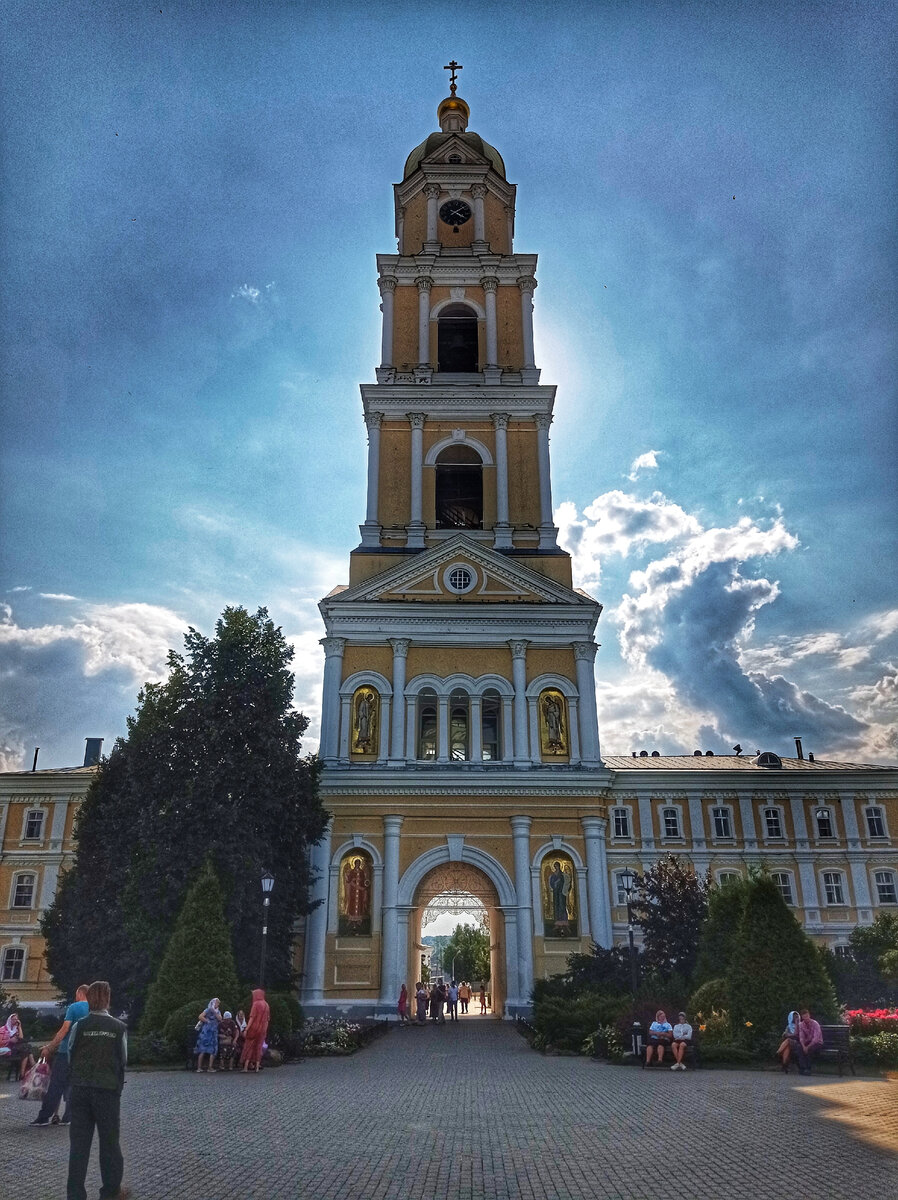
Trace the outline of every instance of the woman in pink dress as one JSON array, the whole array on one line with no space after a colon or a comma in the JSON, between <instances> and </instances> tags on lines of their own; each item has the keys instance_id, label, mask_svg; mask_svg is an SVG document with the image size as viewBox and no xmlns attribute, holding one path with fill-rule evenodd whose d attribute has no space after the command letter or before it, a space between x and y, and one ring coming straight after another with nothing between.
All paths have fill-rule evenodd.
<instances>
[{"instance_id":1,"label":"woman in pink dress","mask_svg":"<svg viewBox=\"0 0 898 1200\"><path fill-rule=\"evenodd\" d=\"M264 989L259 988L252 991L252 1005L245 1033L245 1037L241 1060L243 1071L247 1072L251 1065L258 1073L263 1053L263 1046L268 1029L270 1018L270 1008L265 999Z\"/></svg>"}]
</instances>

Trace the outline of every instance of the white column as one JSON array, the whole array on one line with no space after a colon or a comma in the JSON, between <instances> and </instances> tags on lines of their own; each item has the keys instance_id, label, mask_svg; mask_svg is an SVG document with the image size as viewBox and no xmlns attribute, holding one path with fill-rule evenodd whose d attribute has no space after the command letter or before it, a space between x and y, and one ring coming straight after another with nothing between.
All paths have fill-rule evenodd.
<instances>
[{"instance_id":1,"label":"white column","mask_svg":"<svg viewBox=\"0 0 898 1200\"><path fill-rule=\"evenodd\" d=\"M510 820L512 830L515 874L515 887L517 907L518 985L517 997L521 1006L529 1006L533 982L533 915L530 882L530 853L529 838L532 821L529 816L512 816Z\"/></svg>"},{"instance_id":2,"label":"white column","mask_svg":"<svg viewBox=\"0 0 898 1200\"><path fill-rule=\"evenodd\" d=\"M441 188L437 185L431 184L423 188L427 199L427 207L426 248L430 249L438 244L438 201Z\"/></svg>"},{"instance_id":3,"label":"white column","mask_svg":"<svg viewBox=\"0 0 898 1200\"><path fill-rule=\"evenodd\" d=\"M805 920L806 925L813 928L820 928L819 896L815 871L815 857L809 846L808 833L802 796L789 796L796 850Z\"/></svg>"},{"instance_id":4,"label":"white column","mask_svg":"<svg viewBox=\"0 0 898 1200\"><path fill-rule=\"evenodd\" d=\"M380 434L383 416L381 412L369 412L364 415L368 434L367 487L366 504L366 517L364 525L360 529L363 545L378 545L380 538L380 527L378 519L379 492Z\"/></svg>"},{"instance_id":5,"label":"white column","mask_svg":"<svg viewBox=\"0 0 898 1200\"><path fill-rule=\"evenodd\" d=\"M309 897L311 904L319 901L306 918L303 977L301 998L304 1005L321 1004L323 1000L328 907L329 878L331 850L331 825L328 826L321 840L310 847L310 882Z\"/></svg>"},{"instance_id":6,"label":"white column","mask_svg":"<svg viewBox=\"0 0 898 1200\"><path fill-rule=\"evenodd\" d=\"M394 294L397 283L396 277L384 276L378 280L381 297L381 310L383 315L382 330L382 367L389 367L393 365Z\"/></svg>"},{"instance_id":7,"label":"white column","mask_svg":"<svg viewBox=\"0 0 898 1200\"><path fill-rule=\"evenodd\" d=\"M449 747L449 697L441 694L438 698L438 729L437 762L446 763L450 762Z\"/></svg>"},{"instance_id":8,"label":"white column","mask_svg":"<svg viewBox=\"0 0 898 1200\"><path fill-rule=\"evenodd\" d=\"M743 794L738 797L742 829L744 851L757 852L757 834L754 817L752 796Z\"/></svg>"},{"instance_id":9,"label":"white column","mask_svg":"<svg viewBox=\"0 0 898 1200\"><path fill-rule=\"evenodd\" d=\"M494 547L498 549L512 549L512 534L509 518L507 443L507 431L510 415L502 413L493 413L492 420L495 431L496 462L497 518L494 534Z\"/></svg>"},{"instance_id":10,"label":"white column","mask_svg":"<svg viewBox=\"0 0 898 1200\"><path fill-rule=\"evenodd\" d=\"M471 761L478 763L482 762L482 697L473 695L470 699L469 717L470 723L470 751Z\"/></svg>"},{"instance_id":11,"label":"white column","mask_svg":"<svg viewBox=\"0 0 898 1200\"><path fill-rule=\"evenodd\" d=\"M613 945L611 922L609 888L606 849L606 820L593 816L581 817L581 824L584 832L587 872L587 895L591 935L596 944L608 949Z\"/></svg>"},{"instance_id":12,"label":"white column","mask_svg":"<svg viewBox=\"0 0 898 1200\"><path fill-rule=\"evenodd\" d=\"M553 549L556 544L557 530L553 524L553 517L550 470L549 433L552 417L548 414L538 414L535 418L537 433L540 510L540 532L539 549Z\"/></svg>"},{"instance_id":13,"label":"white column","mask_svg":"<svg viewBox=\"0 0 898 1200\"><path fill-rule=\"evenodd\" d=\"M514 211L511 205L505 207L505 211L507 228L507 251L509 255L513 253L514 217Z\"/></svg>"},{"instance_id":14,"label":"white column","mask_svg":"<svg viewBox=\"0 0 898 1200\"><path fill-rule=\"evenodd\" d=\"M501 700L502 716L502 732L501 757L502 761L511 761L514 756L514 733L513 710L514 701L512 697L502 696Z\"/></svg>"},{"instance_id":15,"label":"white column","mask_svg":"<svg viewBox=\"0 0 898 1200\"><path fill-rule=\"evenodd\" d=\"M348 760L350 755L351 711L352 696L344 694L341 698L340 733L339 742L339 759Z\"/></svg>"},{"instance_id":16,"label":"white column","mask_svg":"<svg viewBox=\"0 0 898 1200\"><path fill-rule=\"evenodd\" d=\"M471 188L471 194L473 199L474 227L474 242L485 242L485 231L484 200L487 190L485 184L474 184Z\"/></svg>"},{"instance_id":17,"label":"white column","mask_svg":"<svg viewBox=\"0 0 898 1200\"><path fill-rule=\"evenodd\" d=\"M865 862L858 859L850 859L849 865L852 881L856 908L869 910L872 904L869 881ZM860 923L872 923L872 912L858 915Z\"/></svg>"},{"instance_id":18,"label":"white column","mask_svg":"<svg viewBox=\"0 0 898 1200\"><path fill-rule=\"evenodd\" d=\"M324 761L336 759L339 747L340 689L342 678L342 662L346 639L338 637L326 637L320 640L326 656L323 683L323 692L319 754Z\"/></svg>"},{"instance_id":19,"label":"white column","mask_svg":"<svg viewBox=\"0 0 898 1200\"><path fill-rule=\"evenodd\" d=\"M434 281L430 277L422 276L415 279L418 288L419 302L418 366L425 367L430 366L430 341L429 334L430 312L430 290Z\"/></svg>"},{"instance_id":20,"label":"white column","mask_svg":"<svg viewBox=\"0 0 898 1200\"><path fill-rule=\"evenodd\" d=\"M520 768L529 767L528 745L526 683L526 651L528 643L526 640L511 640L509 644L512 656L512 668L514 692L514 766Z\"/></svg>"},{"instance_id":21,"label":"white column","mask_svg":"<svg viewBox=\"0 0 898 1200\"><path fill-rule=\"evenodd\" d=\"M599 743L594 671L594 662L598 647L594 642L578 642L573 644L576 665L579 700L581 757L583 765L589 767L597 767L602 765Z\"/></svg>"},{"instance_id":22,"label":"white column","mask_svg":"<svg viewBox=\"0 0 898 1200\"><path fill-rule=\"evenodd\" d=\"M405 207L400 205L398 212L397 223L397 249L401 255L403 251L404 229Z\"/></svg>"},{"instance_id":23,"label":"white column","mask_svg":"<svg viewBox=\"0 0 898 1200\"><path fill-rule=\"evenodd\" d=\"M704 823L704 813L702 799L698 793L689 793L688 798L688 804L690 819L690 824L694 853L705 854L707 841Z\"/></svg>"},{"instance_id":24,"label":"white column","mask_svg":"<svg viewBox=\"0 0 898 1200\"><path fill-rule=\"evenodd\" d=\"M404 747L405 693L407 657L410 639L404 638L388 638L393 651L392 670L391 745L390 760L394 765L405 761Z\"/></svg>"},{"instance_id":25,"label":"white column","mask_svg":"<svg viewBox=\"0 0 898 1200\"><path fill-rule=\"evenodd\" d=\"M497 317L496 296L499 280L495 277L489 276L480 279L485 295L486 327L486 368L496 368L498 364L497 333Z\"/></svg>"},{"instance_id":26,"label":"white column","mask_svg":"<svg viewBox=\"0 0 898 1200\"><path fill-rule=\"evenodd\" d=\"M524 360L523 367L526 371L535 369L535 361L533 334L533 294L537 285L536 279L531 276L524 276L517 280L521 294L522 310L522 328L524 352Z\"/></svg>"},{"instance_id":27,"label":"white column","mask_svg":"<svg viewBox=\"0 0 898 1200\"><path fill-rule=\"evenodd\" d=\"M407 532L407 546L411 548L424 548L424 525L422 516L423 466L423 430L426 418L424 413L408 413L408 418L411 428L411 464L410 483L411 487L410 520Z\"/></svg>"},{"instance_id":28,"label":"white column","mask_svg":"<svg viewBox=\"0 0 898 1200\"><path fill-rule=\"evenodd\" d=\"M394 1011L399 990L398 967L398 911L399 853L400 833L403 817L396 815L385 815L383 819L384 827L384 859L383 884L381 993L381 1003Z\"/></svg>"},{"instance_id":29,"label":"white column","mask_svg":"<svg viewBox=\"0 0 898 1200\"><path fill-rule=\"evenodd\" d=\"M38 908L43 913L53 902L56 893L61 862L44 860Z\"/></svg>"},{"instance_id":30,"label":"white column","mask_svg":"<svg viewBox=\"0 0 898 1200\"><path fill-rule=\"evenodd\" d=\"M860 835L857 818L856 799L854 795L840 795L841 811L844 824L846 841L849 849L858 849L860 845Z\"/></svg>"},{"instance_id":31,"label":"white column","mask_svg":"<svg viewBox=\"0 0 898 1200\"><path fill-rule=\"evenodd\" d=\"M570 761L572 765L581 763L581 754L579 736L579 706L577 698L569 697L567 701L568 715Z\"/></svg>"}]
</instances>

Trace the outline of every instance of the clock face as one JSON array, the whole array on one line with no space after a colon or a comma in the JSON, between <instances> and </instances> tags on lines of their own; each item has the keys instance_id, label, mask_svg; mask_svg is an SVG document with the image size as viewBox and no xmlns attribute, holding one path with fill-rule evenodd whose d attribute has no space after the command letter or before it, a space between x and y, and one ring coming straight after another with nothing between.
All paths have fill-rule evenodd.
<instances>
[{"instance_id":1,"label":"clock face","mask_svg":"<svg viewBox=\"0 0 898 1200\"><path fill-rule=\"evenodd\" d=\"M468 221L472 215L470 207L462 200L455 199L447 201L440 207L439 214L441 220L447 224L457 227Z\"/></svg>"}]
</instances>

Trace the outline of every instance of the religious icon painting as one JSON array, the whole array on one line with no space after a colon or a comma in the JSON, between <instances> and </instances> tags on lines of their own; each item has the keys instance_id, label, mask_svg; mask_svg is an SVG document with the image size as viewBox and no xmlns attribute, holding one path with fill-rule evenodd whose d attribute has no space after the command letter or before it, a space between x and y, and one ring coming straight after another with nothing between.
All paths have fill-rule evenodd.
<instances>
[{"instance_id":1,"label":"religious icon painting","mask_svg":"<svg viewBox=\"0 0 898 1200\"><path fill-rule=\"evenodd\" d=\"M557 689L551 688L540 692L538 707L541 757L545 760L555 760L569 757L568 717L565 696Z\"/></svg>"},{"instance_id":2,"label":"religious icon painting","mask_svg":"<svg viewBox=\"0 0 898 1200\"><path fill-rule=\"evenodd\" d=\"M377 746L379 718L379 697L377 691L368 686L362 686L355 691L352 701L351 714L351 753L353 758L372 759L377 758Z\"/></svg>"},{"instance_id":3,"label":"religious icon painting","mask_svg":"<svg viewBox=\"0 0 898 1200\"><path fill-rule=\"evenodd\" d=\"M551 853L544 858L541 870L544 934L545 938L568 938L578 936L575 877L574 865L570 857L562 853Z\"/></svg>"},{"instance_id":4,"label":"religious icon painting","mask_svg":"<svg viewBox=\"0 0 898 1200\"><path fill-rule=\"evenodd\" d=\"M369 855L365 851L353 850L343 856L340 866L338 904L338 935L343 936L370 936L373 876L372 863Z\"/></svg>"}]
</instances>

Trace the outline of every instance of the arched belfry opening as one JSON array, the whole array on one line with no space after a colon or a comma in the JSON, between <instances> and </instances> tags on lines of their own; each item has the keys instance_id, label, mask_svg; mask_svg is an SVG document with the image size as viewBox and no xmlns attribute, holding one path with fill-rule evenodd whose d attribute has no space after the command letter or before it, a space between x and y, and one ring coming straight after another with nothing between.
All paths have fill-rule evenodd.
<instances>
[{"instance_id":1,"label":"arched belfry opening","mask_svg":"<svg viewBox=\"0 0 898 1200\"><path fill-rule=\"evenodd\" d=\"M447 922L436 923L444 914L449 916L451 924L468 924L488 932L490 940L490 970L488 979L469 980L476 993L482 981L490 998L490 1015L503 1015L507 991L505 952L505 922L496 887L481 868L465 862L441 863L429 871L417 886L409 915L408 974L410 985L421 978L422 957L430 959L430 948L422 939ZM438 958L434 962L435 974L451 978L452 963L441 963ZM472 1006L471 1012L479 1012L479 1006Z\"/></svg>"},{"instance_id":2,"label":"arched belfry opening","mask_svg":"<svg viewBox=\"0 0 898 1200\"><path fill-rule=\"evenodd\" d=\"M476 313L468 306L462 303L452 303L442 309L438 317L438 371L446 373L474 373L479 370L478 359L478 323Z\"/></svg>"},{"instance_id":3,"label":"arched belfry opening","mask_svg":"<svg viewBox=\"0 0 898 1200\"><path fill-rule=\"evenodd\" d=\"M435 505L436 528L441 529L461 528L478 529L483 528L483 465L479 454L472 447L460 443L445 447L436 460Z\"/></svg>"}]
</instances>

